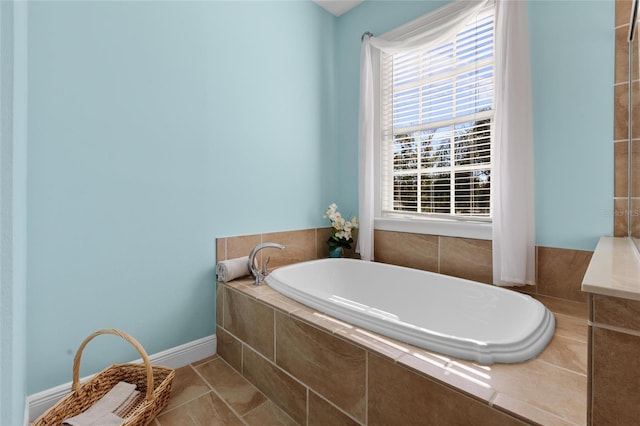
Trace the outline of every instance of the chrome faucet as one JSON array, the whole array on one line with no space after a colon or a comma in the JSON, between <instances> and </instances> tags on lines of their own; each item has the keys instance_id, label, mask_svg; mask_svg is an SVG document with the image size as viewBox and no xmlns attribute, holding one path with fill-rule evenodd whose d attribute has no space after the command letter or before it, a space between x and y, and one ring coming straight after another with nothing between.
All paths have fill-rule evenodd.
<instances>
[{"instance_id":1,"label":"chrome faucet","mask_svg":"<svg viewBox=\"0 0 640 426\"><path fill-rule=\"evenodd\" d=\"M249 256L248 262L248 266L251 273L255 278L254 285L258 286L261 285L264 279L268 274L267 268L270 258L269 256L263 264L261 270L257 267L255 259L256 256L259 251L265 248L277 248L281 250L285 248L285 246L280 244L268 242L257 245L254 247Z\"/></svg>"}]
</instances>

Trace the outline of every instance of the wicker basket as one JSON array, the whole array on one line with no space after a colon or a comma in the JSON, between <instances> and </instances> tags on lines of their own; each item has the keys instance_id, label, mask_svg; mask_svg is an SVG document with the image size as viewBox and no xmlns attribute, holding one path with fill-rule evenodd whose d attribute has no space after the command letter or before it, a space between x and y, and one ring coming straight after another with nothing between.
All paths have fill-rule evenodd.
<instances>
[{"instance_id":1,"label":"wicker basket","mask_svg":"<svg viewBox=\"0 0 640 426\"><path fill-rule=\"evenodd\" d=\"M38 426L61 425L64 420L82 413L94 404L115 386L118 382L123 381L136 385L141 394L124 417L123 426L148 425L169 401L171 386L175 373L173 369L160 366L152 366L144 348L133 338L124 332L113 329L103 329L92 334L83 341L74 358L72 392L47 411L34 422L32 426ZM133 345L142 356L144 364L115 364L102 371L81 385L79 378L80 362L83 350L90 340L101 334L113 334L121 337Z\"/></svg>"}]
</instances>

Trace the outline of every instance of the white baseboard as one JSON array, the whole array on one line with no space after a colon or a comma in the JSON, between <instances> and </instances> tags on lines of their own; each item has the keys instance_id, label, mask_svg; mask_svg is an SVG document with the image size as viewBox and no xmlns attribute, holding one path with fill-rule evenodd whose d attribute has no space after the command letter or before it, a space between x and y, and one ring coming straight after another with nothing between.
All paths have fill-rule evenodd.
<instances>
[{"instance_id":1,"label":"white baseboard","mask_svg":"<svg viewBox=\"0 0 640 426\"><path fill-rule=\"evenodd\" d=\"M165 366L172 368L179 368L199 360L216 354L217 344L216 335L211 335L149 356L150 361L154 364ZM34 394L27 397L25 412L25 426L37 418L61 399L70 393L72 384L73 383L69 382ZM141 363L143 359L136 359L133 363ZM82 382L91 376L80 379Z\"/></svg>"}]
</instances>

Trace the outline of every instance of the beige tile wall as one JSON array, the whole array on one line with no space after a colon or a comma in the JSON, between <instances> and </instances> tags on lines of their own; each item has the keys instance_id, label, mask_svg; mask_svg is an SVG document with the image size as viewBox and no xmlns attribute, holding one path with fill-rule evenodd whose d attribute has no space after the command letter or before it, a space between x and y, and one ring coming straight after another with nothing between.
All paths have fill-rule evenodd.
<instances>
[{"instance_id":1,"label":"beige tile wall","mask_svg":"<svg viewBox=\"0 0 640 426\"><path fill-rule=\"evenodd\" d=\"M515 419L505 415L478 401L462 396L457 392L430 380L426 380L421 376L399 366L390 360L371 354L368 359L369 419L368 425L390 425L397 424L398 419L402 419L402 424L422 425L427 418L432 424L489 425L495 426L524 424Z\"/></svg>"},{"instance_id":2,"label":"beige tile wall","mask_svg":"<svg viewBox=\"0 0 640 426\"><path fill-rule=\"evenodd\" d=\"M363 423L365 416L366 352L362 349L311 326L304 322L294 319L288 315L276 311L276 325L275 332L278 354L276 365L313 389L357 420Z\"/></svg>"},{"instance_id":3,"label":"beige tile wall","mask_svg":"<svg viewBox=\"0 0 640 426\"><path fill-rule=\"evenodd\" d=\"M589 329L591 342L590 367L590 392L591 402L588 415L590 425L637 424L640 413L640 356L640 302L613 297L590 294L590 317L592 324Z\"/></svg>"},{"instance_id":4,"label":"beige tile wall","mask_svg":"<svg viewBox=\"0 0 640 426\"><path fill-rule=\"evenodd\" d=\"M328 247L326 242L331 234L331 228L319 228L249 235L243 236L221 237L216 239L216 262L250 255L251 250L257 245L266 242L273 242L285 245L285 250L271 249L261 250L258 254L258 259L261 264L269 256L269 268L321 258L328 256ZM344 251L344 257L356 257L355 248ZM353 238L358 238L355 232Z\"/></svg>"},{"instance_id":5,"label":"beige tile wall","mask_svg":"<svg viewBox=\"0 0 640 426\"><path fill-rule=\"evenodd\" d=\"M492 246L490 241L403 233L388 231L375 231L374 257L378 261L416 268L486 283L492 283ZM590 251L573 250L547 247L537 247L537 285L523 287L517 289L526 292L581 302L586 302L586 295L581 292L581 282L592 255Z\"/></svg>"},{"instance_id":6,"label":"beige tile wall","mask_svg":"<svg viewBox=\"0 0 640 426\"><path fill-rule=\"evenodd\" d=\"M491 241L376 230L374 234L375 241L374 248L376 261L445 274L484 283L492 283L492 246ZM253 247L262 242L276 242L286 245L286 250L264 250L260 252L263 257L271 257L269 266L274 267L328 256L326 241L330 233L330 228L312 229L244 236L217 238L217 261L248 255ZM587 299L581 290L581 282L592 255L590 251L573 250L547 247L537 247L537 285L516 288L521 291L586 303ZM345 251L345 257L358 257L354 249Z\"/></svg>"},{"instance_id":7,"label":"beige tile wall","mask_svg":"<svg viewBox=\"0 0 640 426\"><path fill-rule=\"evenodd\" d=\"M635 205L628 206L628 152L629 100L628 96L629 84L629 46L627 41L629 29L629 18L632 4L631 0L616 0L615 74L614 97L614 128L613 132L614 146L614 216L614 236L627 236L628 231L627 222L627 213L630 208L632 212L638 211ZM633 204L637 203L640 199L640 120L634 120L632 132L634 136L633 145L633 162L636 175L632 177L634 184ZM632 84L636 94L640 90L638 57L637 52L634 58ZM634 96L634 111L640 111L640 96ZM638 37L636 36L632 50L638 52Z\"/></svg>"},{"instance_id":8,"label":"beige tile wall","mask_svg":"<svg viewBox=\"0 0 640 426\"><path fill-rule=\"evenodd\" d=\"M640 417L640 356L640 302L601 295L589 294L589 312L591 323L589 329L589 351L588 374L589 381L587 419L589 425L637 424ZM640 212L640 137L640 119L633 120L633 174L634 189L632 194L628 194L628 124L629 101L627 93L629 87L628 46L629 18L632 4L631 0L616 0L616 17L614 114L614 236L627 236L628 210L633 214ZM638 56L638 33L631 48L636 53L632 67L633 90L637 93L640 89ZM633 98L633 111L640 111L640 95ZM631 233L638 234L640 230L634 229ZM629 195L633 205L629 206Z\"/></svg>"}]
</instances>

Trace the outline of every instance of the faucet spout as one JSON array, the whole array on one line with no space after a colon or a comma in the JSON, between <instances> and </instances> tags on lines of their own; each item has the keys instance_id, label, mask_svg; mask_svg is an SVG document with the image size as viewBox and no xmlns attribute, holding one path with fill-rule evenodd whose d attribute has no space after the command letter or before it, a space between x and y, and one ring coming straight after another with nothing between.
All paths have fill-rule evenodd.
<instances>
[{"instance_id":1,"label":"faucet spout","mask_svg":"<svg viewBox=\"0 0 640 426\"><path fill-rule=\"evenodd\" d=\"M286 246L276 243L268 242L257 245L253 248L249 256L248 262L248 266L251 273L255 278L254 285L260 286L268 274L267 269L267 265L269 261L269 258L265 261L262 267L262 272L256 264L255 258L259 251L266 248L277 248L283 250Z\"/></svg>"}]
</instances>

